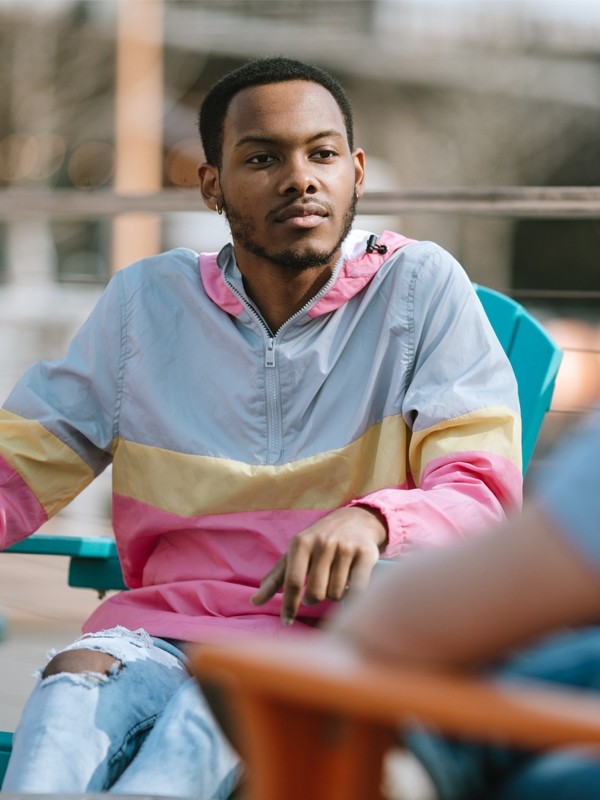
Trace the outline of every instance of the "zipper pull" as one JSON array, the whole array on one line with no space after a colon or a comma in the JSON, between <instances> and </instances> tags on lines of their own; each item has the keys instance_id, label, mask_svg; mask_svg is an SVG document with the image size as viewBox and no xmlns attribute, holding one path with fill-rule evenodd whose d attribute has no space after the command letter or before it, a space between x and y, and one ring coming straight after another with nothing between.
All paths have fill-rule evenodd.
<instances>
[{"instance_id":1,"label":"zipper pull","mask_svg":"<svg viewBox=\"0 0 600 800\"><path fill-rule=\"evenodd\" d=\"M265 358L265 366L271 368L275 366L275 344L273 338L268 338L267 343Z\"/></svg>"}]
</instances>

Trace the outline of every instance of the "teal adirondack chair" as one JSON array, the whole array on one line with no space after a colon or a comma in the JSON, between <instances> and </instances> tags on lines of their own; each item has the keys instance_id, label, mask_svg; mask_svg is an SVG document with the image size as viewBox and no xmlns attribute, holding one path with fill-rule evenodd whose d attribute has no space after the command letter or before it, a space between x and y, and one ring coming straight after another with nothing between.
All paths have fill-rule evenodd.
<instances>
[{"instance_id":1,"label":"teal adirondack chair","mask_svg":"<svg viewBox=\"0 0 600 800\"><path fill-rule=\"evenodd\" d=\"M475 289L498 338L511 363L517 382L521 409L523 473L527 470L545 414L549 410L558 371L562 358L562 352L537 320L516 301L494 290L476 285Z\"/></svg>"},{"instance_id":2,"label":"teal adirondack chair","mask_svg":"<svg viewBox=\"0 0 600 800\"><path fill-rule=\"evenodd\" d=\"M509 358L517 379L522 419L522 437L523 471L527 470L544 417L550 406L556 377L563 354L541 325L519 303L496 291L475 284L476 292L503 348ZM7 549L5 553L28 553L70 556L68 586L96 589L101 597L106 591L126 589L114 540L108 537L78 537L37 534ZM12 733L0 731L0 782L3 778L11 751Z\"/></svg>"}]
</instances>

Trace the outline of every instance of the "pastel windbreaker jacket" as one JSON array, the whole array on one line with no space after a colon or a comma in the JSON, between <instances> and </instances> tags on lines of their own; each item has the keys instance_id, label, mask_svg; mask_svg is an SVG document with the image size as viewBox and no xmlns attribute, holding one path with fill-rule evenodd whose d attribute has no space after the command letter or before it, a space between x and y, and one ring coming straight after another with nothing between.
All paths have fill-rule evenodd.
<instances>
[{"instance_id":1,"label":"pastel windbreaker jacket","mask_svg":"<svg viewBox=\"0 0 600 800\"><path fill-rule=\"evenodd\" d=\"M464 271L450 255L433 243L416 243L389 232L378 239L388 253L366 253L367 232L353 231L343 245L343 255L326 287L273 335L247 296L229 244L217 255L178 249L147 259L115 274L63 360L37 364L25 373L0 412L0 545L4 547L28 535L59 510L112 461L114 530L128 591L109 596L83 626L88 632L119 624L160 636L200 642L235 633L280 632L280 594L260 609L248 603L263 577L285 550L291 537L335 508L358 502L380 510L388 522L389 542L384 556L392 559L415 547L444 545L497 521L521 500L520 433L517 392L513 374ZM313 626L330 604L302 606L299 621Z\"/></svg>"}]
</instances>

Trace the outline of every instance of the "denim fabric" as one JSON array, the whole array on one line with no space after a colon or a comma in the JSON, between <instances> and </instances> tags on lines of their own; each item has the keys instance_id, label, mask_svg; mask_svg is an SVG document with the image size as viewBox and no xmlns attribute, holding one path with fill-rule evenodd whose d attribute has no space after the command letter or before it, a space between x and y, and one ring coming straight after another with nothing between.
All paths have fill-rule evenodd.
<instances>
[{"instance_id":1,"label":"denim fabric","mask_svg":"<svg viewBox=\"0 0 600 800\"><path fill-rule=\"evenodd\" d=\"M447 739L424 729L412 729L405 738L406 744L423 763L435 783L440 800L539 800L595 800L600 797L600 756L581 749L564 749L541 754ZM511 682L525 685L528 680L553 682L596 692L600 691L600 627L586 627L553 636L526 650L519 652L490 673L502 683Z\"/></svg>"},{"instance_id":2,"label":"denim fabric","mask_svg":"<svg viewBox=\"0 0 600 800\"><path fill-rule=\"evenodd\" d=\"M598 758L581 751L565 749L554 753L544 754L525 760L519 770L512 771L494 793L489 796L489 800L596 800L600 795L600 762Z\"/></svg>"},{"instance_id":3,"label":"denim fabric","mask_svg":"<svg viewBox=\"0 0 600 800\"><path fill-rule=\"evenodd\" d=\"M2 791L34 793L61 793L98 792L164 795L175 797L193 797L199 800L220 800L229 796L239 777L239 760L220 731L195 681L187 672L184 654L171 643L151 637L141 629L133 632L122 627L83 636L64 650L95 649L111 655L117 660L109 673L59 673L40 679L26 705L14 738L13 750Z\"/></svg>"}]
</instances>

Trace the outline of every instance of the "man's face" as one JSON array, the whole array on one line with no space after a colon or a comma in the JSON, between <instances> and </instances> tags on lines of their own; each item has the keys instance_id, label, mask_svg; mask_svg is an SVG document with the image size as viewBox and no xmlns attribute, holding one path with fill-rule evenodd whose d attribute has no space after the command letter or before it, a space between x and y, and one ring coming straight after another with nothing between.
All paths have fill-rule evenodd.
<instances>
[{"instance_id":1,"label":"man's face","mask_svg":"<svg viewBox=\"0 0 600 800\"><path fill-rule=\"evenodd\" d=\"M230 225L239 267L249 266L265 260L288 270L298 270L333 265L337 259L341 243L351 228L357 197L361 193L364 170L364 155L361 150L350 152L343 116L333 96L320 84L303 80L255 87L239 92L233 99L227 113L224 126L222 167L215 179L216 193Z\"/></svg>"}]
</instances>

